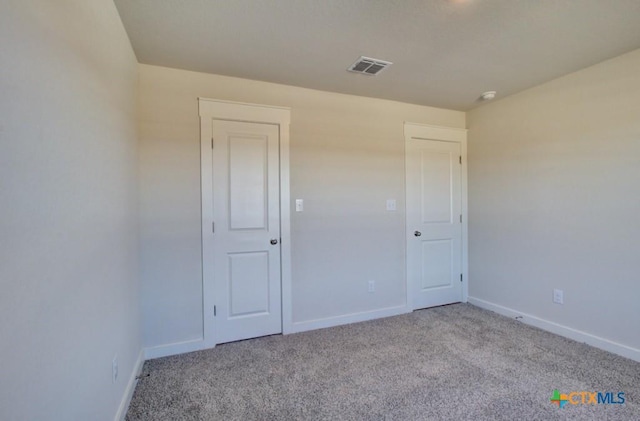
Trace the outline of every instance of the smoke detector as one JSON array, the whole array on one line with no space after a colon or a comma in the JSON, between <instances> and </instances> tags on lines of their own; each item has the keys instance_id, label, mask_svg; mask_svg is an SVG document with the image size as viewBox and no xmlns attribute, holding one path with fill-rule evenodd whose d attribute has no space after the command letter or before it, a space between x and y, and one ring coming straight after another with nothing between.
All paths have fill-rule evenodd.
<instances>
[{"instance_id":1,"label":"smoke detector","mask_svg":"<svg viewBox=\"0 0 640 421\"><path fill-rule=\"evenodd\" d=\"M488 91L481 94L480 99L483 101L488 101L493 99L496 97L497 93L496 91Z\"/></svg>"},{"instance_id":2,"label":"smoke detector","mask_svg":"<svg viewBox=\"0 0 640 421\"><path fill-rule=\"evenodd\" d=\"M373 76L378 74L393 63L388 61L362 56L352 64L347 70L351 72L358 73L365 75Z\"/></svg>"}]
</instances>

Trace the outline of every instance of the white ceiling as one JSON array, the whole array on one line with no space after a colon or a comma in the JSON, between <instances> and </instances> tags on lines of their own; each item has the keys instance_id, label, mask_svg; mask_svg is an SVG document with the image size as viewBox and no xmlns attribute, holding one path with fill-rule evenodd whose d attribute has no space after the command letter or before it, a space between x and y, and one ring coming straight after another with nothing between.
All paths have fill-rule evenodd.
<instances>
[{"instance_id":1,"label":"white ceiling","mask_svg":"<svg viewBox=\"0 0 640 421\"><path fill-rule=\"evenodd\" d=\"M483 91L497 90L500 98L640 47L640 0L115 0L139 61L143 63L231 76L460 110L468 110L480 104L478 98ZM345 71L361 55L391 61L393 65L377 76L365 76Z\"/></svg>"}]
</instances>

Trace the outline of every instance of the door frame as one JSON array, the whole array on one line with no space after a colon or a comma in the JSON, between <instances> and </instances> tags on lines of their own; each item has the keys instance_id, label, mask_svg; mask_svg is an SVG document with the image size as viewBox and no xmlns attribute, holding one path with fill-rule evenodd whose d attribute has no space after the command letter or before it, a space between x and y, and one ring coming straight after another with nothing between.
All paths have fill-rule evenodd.
<instances>
[{"instance_id":1,"label":"door frame","mask_svg":"<svg viewBox=\"0 0 640 421\"><path fill-rule=\"evenodd\" d=\"M213 194L212 173L213 151L212 144L213 130L212 119L269 124L273 124L279 126L280 180L280 221L282 320L282 334L290 333L292 325L291 247L289 145L290 108L228 101L204 98L198 98L200 122L201 172L201 222L203 294L203 348L213 348L216 344L216 335L214 313L215 294L213 261L203 257L212 254L214 240L212 232L213 214Z\"/></svg>"},{"instance_id":2,"label":"door frame","mask_svg":"<svg viewBox=\"0 0 640 421\"><path fill-rule=\"evenodd\" d=\"M407 190L407 169L406 164L409 151L407 147L408 142L414 139L421 140L433 140L459 143L462 158L461 171L461 201L462 223L462 237L461 245L462 249L461 258L462 256L461 268L463 277L462 288L462 302L466 303L468 300L468 284L469 280L468 271L468 213L467 190L467 129L455 128L415 123L404 122L405 154L405 201L409 194ZM408 312L414 311L413 306L413 292L409 278L407 233L411 230L408 219L408 209L405 209L405 269L406 277L405 281L407 294L406 299L406 307Z\"/></svg>"}]
</instances>

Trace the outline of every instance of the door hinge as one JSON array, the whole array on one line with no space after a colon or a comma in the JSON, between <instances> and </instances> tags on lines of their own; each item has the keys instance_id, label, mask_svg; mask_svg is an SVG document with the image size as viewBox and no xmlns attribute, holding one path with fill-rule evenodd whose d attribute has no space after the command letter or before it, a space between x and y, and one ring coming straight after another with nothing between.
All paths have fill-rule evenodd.
<instances>
[{"instance_id":1,"label":"door hinge","mask_svg":"<svg viewBox=\"0 0 640 421\"><path fill-rule=\"evenodd\" d=\"M215 222L212 222L212 233L215 233Z\"/></svg>"},{"instance_id":2,"label":"door hinge","mask_svg":"<svg viewBox=\"0 0 640 421\"><path fill-rule=\"evenodd\" d=\"M460 214L460 223L462 223L462 214Z\"/></svg>"},{"instance_id":3,"label":"door hinge","mask_svg":"<svg viewBox=\"0 0 640 421\"><path fill-rule=\"evenodd\" d=\"M214 146L214 139L212 136L211 141L211 147L213 150Z\"/></svg>"},{"instance_id":4,"label":"door hinge","mask_svg":"<svg viewBox=\"0 0 640 421\"><path fill-rule=\"evenodd\" d=\"M463 274L460 274L460 282L463 282Z\"/></svg>"},{"instance_id":5,"label":"door hinge","mask_svg":"<svg viewBox=\"0 0 640 421\"><path fill-rule=\"evenodd\" d=\"M216 307L214 304L214 317L216 317L217 313L216 315L217 311L216 313Z\"/></svg>"},{"instance_id":6,"label":"door hinge","mask_svg":"<svg viewBox=\"0 0 640 421\"><path fill-rule=\"evenodd\" d=\"M462 156L459 156L459 163L462 164Z\"/></svg>"}]
</instances>

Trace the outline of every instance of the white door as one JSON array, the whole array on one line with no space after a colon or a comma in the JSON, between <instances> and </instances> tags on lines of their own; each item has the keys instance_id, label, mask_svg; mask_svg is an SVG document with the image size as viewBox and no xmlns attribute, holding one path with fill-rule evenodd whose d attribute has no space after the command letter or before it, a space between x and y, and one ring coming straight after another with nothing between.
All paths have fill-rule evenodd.
<instances>
[{"instance_id":1,"label":"white door","mask_svg":"<svg viewBox=\"0 0 640 421\"><path fill-rule=\"evenodd\" d=\"M216 343L222 343L278 333L282 332L280 244L279 155L279 129L277 125L231 121L213 120L213 158L212 162L213 192L213 266Z\"/></svg>"},{"instance_id":2,"label":"white door","mask_svg":"<svg viewBox=\"0 0 640 421\"><path fill-rule=\"evenodd\" d=\"M411 138L406 140L407 238L407 270L410 305L413 309L417 309L453 303L462 301L462 228L461 205L461 144L456 142Z\"/></svg>"}]
</instances>

